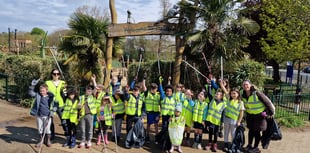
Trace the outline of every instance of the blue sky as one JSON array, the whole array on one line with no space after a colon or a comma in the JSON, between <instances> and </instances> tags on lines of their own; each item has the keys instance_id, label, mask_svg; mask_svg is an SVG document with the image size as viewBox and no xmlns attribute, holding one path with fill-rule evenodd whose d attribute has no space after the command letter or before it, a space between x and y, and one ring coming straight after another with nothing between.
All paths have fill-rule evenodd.
<instances>
[{"instance_id":1,"label":"blue sky","mask_svg":"<svg viewBox=\"0 0 310 153\"><path fill-rule=\"evenodd\" d=\"M106 8L109 12L109 0L1 0L0 11L0 32L8 32L8 28L10 28L12 32L15 28L19 31L25 31L30 32L33 27L38 27L50 33L60 29L68 29L67 24L69 18L72 13L79 7L84 5L93 6L99 6L102 10ZM118 19L118 23L123 23L127 21L127 10L130 10L132 14L132 17L136 23L144 21L156 21L161 18L161 13L160 0L115 0L115 4L117 12ZM173 5L180 0L170 0L169 2Z\"/></svg>"}]
</instances>

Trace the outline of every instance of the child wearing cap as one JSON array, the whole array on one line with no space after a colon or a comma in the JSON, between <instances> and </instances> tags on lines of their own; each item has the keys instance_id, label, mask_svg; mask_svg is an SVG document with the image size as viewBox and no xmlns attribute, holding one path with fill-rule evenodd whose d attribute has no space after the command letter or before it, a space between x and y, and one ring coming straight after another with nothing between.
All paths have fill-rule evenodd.
<instances>
[{"instance_id":1,"label":"child wearing cap","mask_svg":"<svg viewBox=\"0 0 310 153\"><path fill-rule=\"evenodd\" d=\"M182 111L182 106L180 105L178 105L175 107L175 111L173 117L168 120L170 121L168 130L169 132L169 136L171 143L171 148L169 151L169 153L172 153L177 147L177 151L180 153L182 153L181 144L183 137L184 128L185 124L185 120L183 116L181 115Z\"/></svg>"},{"instance_id":2,"label":"child wearing cap","mask_svg":"<svg viewBox=\"0 0 310 153\"><path fill-rule=\"evenodd\" d=\"M112 101L110 97L111 96L104 96L106 97L102 98L100 107L97 108L97 120L99 124L98 130L97 135L98 133L98 140L96 144L99 145L101 144L101 139L103 139L105 144L108 144L108 132L107 134L108 127L112 126Z\"/></svg>"},{"instance_id":3,"label":"child wearing cap","mask_svg":"<svg viewBox=\"0 0 310 153\"><path fill-rule=\"evenodd\" d=\"M114 141L119 142L120 140L122 126L122 122L125 115L125 101L123 93L120 89L117 89L114 94L111 98L112 102L112 111L114 115L114 121L112 129L112 141ZM115 140L115 139L115 134L117 138L117 140Z\"/></svg>"}]
</instances>

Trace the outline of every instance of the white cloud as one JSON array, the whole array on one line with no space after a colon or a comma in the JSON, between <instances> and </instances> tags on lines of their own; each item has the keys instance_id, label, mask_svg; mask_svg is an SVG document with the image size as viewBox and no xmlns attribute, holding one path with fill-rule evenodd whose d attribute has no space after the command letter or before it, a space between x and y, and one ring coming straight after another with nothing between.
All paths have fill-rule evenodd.
<instances>
[{"instance_id":1,"label":"white cloud","mask_svg":"<svg viewBox=\"0 0 310 153\"><path fill-rule=\"evenodd\" d=\"M7 28L9 27L12 29L18 29L18 31L30 31L34 27L38 27L44 29L50 33L58 29L64 29L68 28L67 23L71 14L79 7L84 5L101 7L99 8L104 9L109 9L109 0L27 0L23 1L17 0L2 0L0 7L0 32L7 32ZM153 21L158 21L161 17L160 8L160 0L115 0L115 4L117 12L118 18L118 23L123 23L127 21L127 10L131 11L134 22ZM179 0L170 0L170 3L174 4Z\"/></svg>"}]
</instances>

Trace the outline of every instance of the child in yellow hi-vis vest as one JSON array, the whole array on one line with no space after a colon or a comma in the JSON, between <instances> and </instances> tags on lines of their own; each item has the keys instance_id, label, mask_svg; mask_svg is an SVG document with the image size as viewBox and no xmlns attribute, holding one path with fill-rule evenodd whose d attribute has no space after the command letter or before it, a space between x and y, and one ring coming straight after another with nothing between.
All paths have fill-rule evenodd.
<instances>
[{"instance_id":1,"label":"child in yellow hi-vis vest","mask_svg":"<svg viewBox=\"0 0 310 153\"><path fill-rule=\"evenodd\" d=\"M226 108L226 104L223 99L223 94L221 91L217 91L215 95L212 99L209 105L209 107L207 117L206 119L208 123L209 135L209 142L205 148L207 150L211 149L214 153L215 152L217 151L217 147L218 131L223 120L222 118L223 116L224 109ZM212 139L213 138L215 139Z\"/></svg>"},{"instance_id":2,"label":"child in yellow hi-vis vest","mask_svg":"<svg viewBox=\"0 0 310 153\"><path fill-rule=\"evenodd\" d=\"M170 153L174 151L175 148L177 148L178 152L181 153L182 153L181 147L181 143L183 138L183 134L185 126L185 120L183 116L181 114L182 110L182 106L181 105L177 105L175 108L175 112L173 117L171 119L170 117L170 122L168 126L169 137L171 142L171 148L169 151Z\"/></svg>"},{"instance_id":3,"label":"child in yellow hi-vis vest","mask_svg":"<svg viewBox=\"0 0 310 153\"><path fill-rule=\"evenodd\" d=\"M62 115L62 119L66 121L65 124L65 131L66 141L63 145L63 147L65 147L69 146L70 148L74 148L76 144L77 125L78 121L78 114L77 105L79 102L77 91L74 89L70 89L67 94L67 97L65 101L63 114Z\"/></svg>"},{"instance_id":4,"label":"child in yellow hi-vis vest","mask_svg":"<svg viewBox=\"0 0 310 153\"><path fill-rule=\"evenodd\" d=\"M97 135L98 133L98 140L96 144L99 145L101 144L101 139L103 139L105 144L108 144L108 131L107 133L108 127L112 126L112 101L110 97L111 96L106 96L102 99L100 107L98 107L97 112L97 120L99 124L98 130Z\"/></svg>"}]
</instances>

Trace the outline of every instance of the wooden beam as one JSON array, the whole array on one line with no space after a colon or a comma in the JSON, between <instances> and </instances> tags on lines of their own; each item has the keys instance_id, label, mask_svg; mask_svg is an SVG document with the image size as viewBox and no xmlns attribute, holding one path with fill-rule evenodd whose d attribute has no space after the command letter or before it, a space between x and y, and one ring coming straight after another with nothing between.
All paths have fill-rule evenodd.
<instances>
[{"instance_id":1,"label":"wooden beam","mask_svg":"<svg viewBox=\"0 0 310 153\"><path fill-rule=\"evenodd\" d=\"M141 23L133 24L129 24L125 23L119 24L113 24L109 25L108 30L108 37L115 37L132 36L151 35L174 35L176 32L176 28L177 24L172 23L156 22L139 22Z\"/></svg>"}]
</instances>

